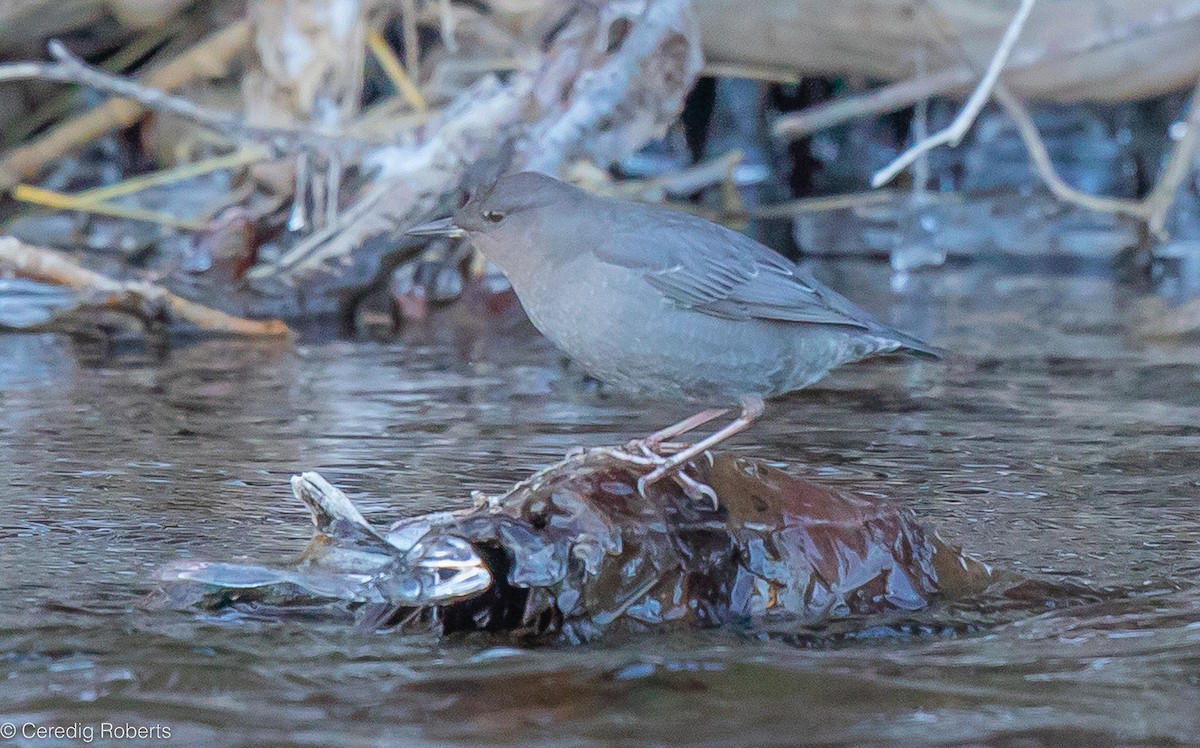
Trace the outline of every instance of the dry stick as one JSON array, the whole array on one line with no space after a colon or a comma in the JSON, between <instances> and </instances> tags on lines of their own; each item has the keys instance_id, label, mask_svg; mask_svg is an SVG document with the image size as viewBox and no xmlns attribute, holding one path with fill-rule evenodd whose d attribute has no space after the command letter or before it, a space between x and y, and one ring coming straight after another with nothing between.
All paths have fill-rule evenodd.
<instances>
[{"instance_id":1,"label":"dry stick","mask_svg":"<svg viewBox=\"0 0 1200 748\"><path fill-rule=\"evenodd\" d=\"M739 149L734 149L716 158L699 163L662 176L645 180L640 184L634 182L639 192L656 189L660 189L669 196L676 197L686 196L715 184L722 184L728 182L732 173L741 163L745 154Z\"/></svg>"},{"instance_id":2,"label":"dry stick","mask_svg":"<svg viewBox=\"0 0 1200 748\"><path fill-rule=\"evenodd\" d=\"M1176 199L1177 192L1194 168L1195 157L1200 144L1200 79L1198 79L1189 101L1190 110L1185 125L1186 129L1184 135L1176 143L1154 188L1142 203L1146 206L1148 227L1157 236L1161 238L1165 237L1165 224L1167 216Z\"/></svg>"},{"instance_id":3,"label":"dry stick","mask_svg":"<svg viewBox=\"0 0 1200 748\"><path fill-rule=\"evenodd\" d=\"M376 206L394 187L382 179L378 182L366 188L360 196L350 206L324 227L308 235L272 264L253 267L246 273L249 279L262 279L294 267L309 260L312 254L319 251L325 242L340 234L356 221L369 216Z\"/></svg>"},{"instance_id":4,"label":"dry stick","mask_svg":"<svg viewBox=\"0 0 1200 748\"><path fill-rule=\"evenodd\" d=\"M118 300L134 297L161 301L174 318L187 321L203 331L235 335L285 337L292 334L287 325L280 320L252 320L234 316L191 301L177 295L160 286L145 282L122 282L78 265L63 253L50 249L26 244L14 238L0 236L0 269L5 269L20 277L39 282L66 287L79 292L104 294Z\"/></svg>"},{"instance_id":5,"label":"dry stick","mask_svg":"<svg viewBox=\"0 0 1200 748\"><path fill-rule=\"evenodd\" d=\"M881 189L870 191L800 199L765 206L749 208L748 217L759 219L787 218L800 214L824 212L852 208L857 208L886 203L899 199L898 193ZM943 201L946 197L938 193L927 193L923 198L928 201Z\"/></svg>"},{"instance_id":6,"label":"dry stick","mask_svg":"<svg viewBox=\"0 0 1200 748\"><path fill-rule=\"evenodd\" d=\"M174 17L171 22L148 30L119 51L101 63L100 67L111 72L121 72L152 52L169 39L175 36L188 21L185 15ZM77 101L76 92L68 91L57 95L47 101L41 102L37 108L14 129L5 134L12 146L22 142L44 126L61 119L71 112L71 108Z\"/></svg>"},{"instance_id":7,"label":"dry stick","mask_svg":"<svg viewBox=\"0 0 1200 748\"><path fill-rule=\"evenodd\" d=\"M774 135L795 139L803 137L852 119L899 110L912 105L924 98L948 94L967 87L978 77L968 66L939 72L922 79L911 79L884 86L866 93L846 96L825 104L820 104L795 113L780 116L773 124Z\"/></svg>"},{"instance_id":8,"label":"dry stick","mask_svg":"<svg viewBox=\"0 0 1200 748\"><path fill-rule=\"evenodd\" d=\"M204 222L177 218L165 212L115 204L109 201L156 187L173 184L198 177L216 171L235 168L263 160L269 156L268 150L256 147L250 147L231 154L201 160L127 179L114 184L90 189L70 195L24 184L15 185L10 194L14 199L61 210L88 212L145 221L191 230L202 230L208 227Z\"/></svg>"},{"instance_id":9,"label":"dry stick","mask_svg":"<svg viewBox=\"0 0 1200 748\"><path fill-rule=\"evenodd\" d=\"M459 50L455 34L456 30L456 23L453 10L450 0L439 0L439 23L442 45L452 54L457 54Z\"/></svg>"},{"instance_id":10,"label":"dry stick","mask_svg":"<svg viewBox=\"0 0 1200 748\"><path fill-rule=\"evenodd\" d=\"M12 191L12 197L17 200L58 210L77 211L147 222L192 231L202 231L205 227L205 223L178 218L164 212L129 206L116 205L102 201L82 199L78 197L28 185L17 185Z\"/></svg>"},{"instance_id":11,"label":"dry stick","mask_svg":"<svg viewBox=\"0 0 1200 748\"><path fill-rule=\"evenodd\" d=\"M930 76L927 80L909 79L886 85L861 94L850 94L826 103L783 115L774 120L773 132L780 137L799 138L853 119L897 111L912 105L923 98L947 95L968 88L980 78L980 70L970 63L968 66L944 70ZM1145 41L1147 37L1162 30L1169 20L1143 27L1123 28L1111 35L1079 45L1058 45L1051 51L1035 58L1013 61L1007 68L1011 73L1014 69L1027 70L1037 65L1056 63L1099 53L1108 46L1120 43L1132 46L1135 41ZM929 7L928 1L920 4Z\"/></svg>"},{"instance_id":12,"label":"dry stick","mask_svg":"<svg viewBox=\"0 0 1200 748\"><path fill-rule=\"evenodd\" d=\"M1034 5L1037 0L1021 0L1021 5L1006 30L1004 35L979 83L958 115L949 127L917 143L899 156L889 165L875 174L872 179L872 186L877 188L889 182L904 169L910 165L921 155L943 144L956 147L969 130L999 81L999 77Z\"/></svg>"},{"instance_id":13,"label":"dry stick","mask_svg":"<svg viewBox=\"0 0 1200 748\"><path fill-rule=\"evenodd\" d=\"M332 152L342 156L351 156L378 146L339 133L303 127L269 128L250 126L235 114L203 108L188 100L94 68L73 55L60 43L51 41L50 52L58 62L38 63L29 62L0 64L0 82L8 80L43 79L83 84L117 96L133 99L137 103L114 101L90 113L109 112L96 119L86 115L78 120L70 135L52 140L47 139L14 151L0 165L0 188L7 189L17 182L13 176L36 171L63 151L72 148L107 130L135 123L145 109L168 113L216 132L230 139L260 143L276 154L308 150ZM176 86L183 73L176 70L177 75L166 83ZM24 151L37 147L37 155L31 159ZM52 153L43 152L52 143L56 150ZM190 70L184 82L196 77Z\"/></svg>"},{"instance_id":14,"label":"dry stick","mask_svg":"<svg viewBox=\"0 0 1200 748\"><path fill-rule=\"evenodd\" d=\"M266 150L253 146L228 154L192 162L127 179L111 185L89 189L71 196L80 204L102 202L140 192L150 188L173 184L224 169L233 169L266 159L269 155Z\"/></svg>"},{"instance_id":15,"label":"dry stick","mask_svg":"<svg viewBox=\"0 0 1200 748\"><path fill-rule=\"evenodd\" d=\"M795 70L774 67L732 62L706 61L702 73L705 77L724 78L736 78L776 83L799 84L802 79L801 74Z\"/></svg>"},{"instance_id":16,"label":"dry stick","mask_svg":"<svg viewBox=\"0 0 1200 748\"><path fill-rule=\"evenodd\" d=\"M35 141L9 151L0 162L0 192L7 190L22 180L36 175L47 163L111 130L132 125L143 115L146 108L132 101L113 100L59 125ZM248 24L241 21L207 37L183 54L145 76L145 86L169 91L177 89L196 79L220 77L224 73L229 62L247 46L250 37ZM47 66L34 63L14 63L0 66L0 80L47 77L59 80L65 79L55 75L40 75Z\"/></svg>"},{"instance_id":17,"label":"dry stick","mask_svg":"<svg viewBox=\"0 0 1200 748\"><path fill-rule=\"evenodd\" d=\"M1014 121L1029 153L1035 169L1052 193L1061 200L1092 210L1125 215L1144 221L1152 232L1161 239L1166 237L1164 228L1166 217L1175 200L1176 192L1191 171L1193 159L1200 144L1200 80L1191 96L1185 135L1175 144L1156 185L1147 197L1139 201L1090 195L1070 187L1057 172L1039 132L1028 111L1015 95L1003 85L996 87L996 97Z\"/></svg>"},{"instance_id":18,"label":"dry stick","mask_svg":"<svg viewBox=\"0 0 1200 748\"><path fill-rule=\"evenodd\" d=\"M1144 213L1139 201L1091 195L1080 191L1068 185L1057 172L1047 148L1028 110L1008 88L1002 84L996 87L996 98L1013 120L1030 156L1035 169L1052 193L1060 199L1096 211L1122 214L1144 219Z\"/></svg>"},{"instance_id":19,"label":"dry stick","mask_svg":"<svg viewBox=\"0 0 1200 748\"><path fill-rule=\"evenodd\" d=\"M1089 195L1070 187L1056 171L1048 150L1028 110L1003 82L999 81L995 88L995 97L1014 121L1035 169L1053 195L1062 200L1088 209L1142 218L1139 202L1131 200ZM939 39L948 54L956 55L972 68L978 70L964 46L957 31L942 12L929 0L921 5L932 14L932 21L939 35Z\"/></svg>"},{"instance_id":20,"label":"dry stick","mask_svg":"<svg viewBox=\"0 0 1200 748\"><path fill-rule=\"evenodd\" d=\"M194 231L204 230L208 225L202 221L181 219L168 213L132 206L113 204L110 200L139 192L152 187L175 183L221 169L233 168L260 160L268 156L265 149L253 147L228 155L205 160L128 179L113 185L96 188L73 194L67 194L19 183L11 190L11 196L17 200L61 210L86 212L154 223Z\"/></svg>"},{"instance_id":21,"label":"dry stick","mask_svg":"<svg viewBox=\"0 0 1200 748\"><path fill-rule=\"evenodd\" d=\"M43 77L81 83L115 95L134 99L147 108L173 115L231 138L263 143L281 154L295 147L339 152L364 147L361 143L324 130L304 127L276 128L257 127L246 124L239 114L202 107L183 97L170 95L160 90L143 86L134 81L94 68L72 53L60 42L53 40L48 44L48 50L58 63L41 65ZM38 65L38 63L18 63L12 66ZM0 66L0 81L4 76L5 66Z\"/></svg>"}]
</instances>

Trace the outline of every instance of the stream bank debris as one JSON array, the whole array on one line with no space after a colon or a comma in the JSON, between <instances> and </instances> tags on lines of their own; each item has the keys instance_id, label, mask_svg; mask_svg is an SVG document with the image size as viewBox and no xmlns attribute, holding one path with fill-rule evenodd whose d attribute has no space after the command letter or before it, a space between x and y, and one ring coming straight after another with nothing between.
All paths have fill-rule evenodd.
<instances>
[{"instance_id":1,"label":"stream bank debris","mask_svg":"<svg viewBox=\"0 0 1200 748\"><path fill-rule=\"evenodd\" d=\"M606 168L663 134L675 121L702 66L697 22L688 0L613 0L548 6L539 17L509 27L500 15L446 3L435 20L428 18L429 4L405 3L387 10L365 0L260 0L245 20L198 43L197 48L221 42L222 53L251 47L255 53L241 80L239 112L215 107L177 90L190 80L147 76L144 84L90 65L63 44L50 42L51 62L0 63L0 80L47 80L78 83L126 99L121 110L26 144L0 159L0 185L17 188L15 196L63 209L123 216L189 232L240 207L259 231L243 252L244 266L233 278L198 270L165 272L158 281L174 293L209 302L234 315L299 317L341 312L348 292L386 281L398 258L411 258L425 249L423 244L402 239L403 230L451 207L467 192L509 170L535 169L554 172L583 160ZM152 134L173 119L212 133L223 146L204 145L232 175L230 188L216 191L195 218L148 210L140 201L160 201L153 191L123 193L121 206L43 186L17 185L49 163L45 155L82 144L112 127L129 124L145 107L157 115L146 124ZM369 60L383 70L387 92L363 87ZM401 28L402 40L389 43L379 28L392 29ZM186 242L164 242L164 255L179 247ZM436 37L417 33L433 27Z\"/></svg>"},{"instance_id":2,"label":"stream bank debris","mask_svg":"<svg viewBox=\"0 0 1200 748\"><path fill-rule=\"evenodd\" d=\"M297 563L286 567L183 560L160 570L156 606L203 610L217 617L275 620L302 617L353 623L361 627L443 635L482 631L539 641L587 642L613 630L634 633L665 627L718 627L732 624L777 630L782 625L806 626L835 619L917 611L938 600L973 596L998 578L985 566L921 526L911 512L890 501L799 479L763 462L726 453L707 453L690 464L694 478L710 485L720 498L719 508L693 498L675 481L663 481L637 491L643 469L614 457L610 449L582 450L544 469L498 497L479 498L474 509L426 514L402 520L383 532L372 527L342 492L311 471L292 479L293 493L309 507L316 532Z\"/></svg>"},{"instance_id":3,"label":"stream bank debris","mask_svg":"<svg viewBox=\"0 0 1200 748\"><path fill-rule=\"evenodd\" d=\"M479 1L263 0L193 4L175 0L82 0L78 17L45 13L49 0L24 0L0 11L0 49L13 59L37 57L48 39L51 61L0 63L0 82L23 81L18 96L0 97L0 130L11 147L0 155L0 187L20 201L81 215L119 217L134 237L97 230L85 243L99 255L129 241L151 245L114 274L123 279L151 278L171 292L237 316L298 318L337 313L352 320L358 307L405 304L394 287L411 265L435 263L443 274L482 275L482 261L459 262L453 246L404 239L403 229L451 211L470 192L508 170L541 170L603 192L621 192L697 210L688 200L702 188L722 186L721 219L745 219L729 157L741 149L752 160L826 128L919 105L909 135L914 146L895 168L914 162L913 214L938 190L970 191L945 163L927 163L933 143L957 143L994 99L1013 121L1033 168L1024 182L1040 181L1057 201L1126 220L1159 239L1173 232L1177 198L1189 192L1200 134L1200 106L1152 138L1154 154L1138 146L1138 184L1080 186L1046 146L1055 132L1034 120L1026 101L1120 101L1134 114L1134 99L1185 89L1200 73L1192 48L1200 11L1184 0L1096 3L1073 0L943 0L874 0L863 2L765 0L749 5L728 0ZM822 76L831 88L798 111L777 113L758 134L724 142L718 133L680 134L685 100L703 75L762 82L750 121L767 110L768 85L799 86L800 76ZM749 215L795 215L846 204L864 206L887 195L850 192L749 210ZM639 171L630 159L674 128L675 139L696 137L691 167L677 152ZM192 261L233 214L248 228L240 245L228 231L227 263ZM955 97L974 88L976 92L950 130L943 130L929 97ZM91 16L113 19L94 40L71 32ZM782 180L790 164L770 158L746 167ZM840 151L821 163L877 168L857 153ZM8 231L27 243L72 248L71 236L33 237ZM181 178L194 189L187 207L164 184ZM97 92L118 97L76 114ZM838 145L826 132L809 157ZM822 188L842 190L855 184L833 179ZM861 80L886 81L880 88L861 90ZM39 102L43 91L57 91L55 101ZM884 150L906 146L889 135ZM938 264L937 252L913 267ZM198 174L224 179L203 185ZM78 94L56 84L83 85Z\"/></svg>"}]
</instances>

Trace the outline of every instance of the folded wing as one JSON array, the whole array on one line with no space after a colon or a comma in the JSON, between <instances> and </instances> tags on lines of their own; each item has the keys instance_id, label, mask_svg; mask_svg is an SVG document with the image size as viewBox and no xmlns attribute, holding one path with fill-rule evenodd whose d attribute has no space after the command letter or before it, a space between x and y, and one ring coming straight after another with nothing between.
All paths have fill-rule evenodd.
<instances>
[{"instance_id":1,"label":"folded wing","mask_svg":"<svg viewBox=\"0 0 1200 748\"><path fill-rule=\"evenodd\" d=\"M658 210L649 236L631 237L616 230L602 243L597 253L604 262L642 271L648 284L680 307L727 319L757 319L875 329L881 327L863 310L802 271L798 266L743 234L682 213Z\"/></svg>"}]
</instances>

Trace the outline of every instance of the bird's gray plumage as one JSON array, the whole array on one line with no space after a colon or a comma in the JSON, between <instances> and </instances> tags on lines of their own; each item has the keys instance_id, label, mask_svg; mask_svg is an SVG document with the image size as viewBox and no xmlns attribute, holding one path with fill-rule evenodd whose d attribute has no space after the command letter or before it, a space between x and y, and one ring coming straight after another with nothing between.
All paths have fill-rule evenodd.
<instances>
[{"instance_id":1,"label":"bird's gray plumage","mask_svg":"<svg viewBox=\"0 0 1200 748\"><path fill-rule=\"evenodd\" d=\"M634 236L619 230L603 236L594 251L601 260L622 267L644 271L646 282L681 307L730 320L759 319L803 323L843 325L871 329L864 312L799 269L795 264L743 234L687 214L661 210L643 211L649 206L629 206L630 213L647 213L648 225Z\"/></svg>"},{"instance_id":2,"label":"bird's gray plumage","mask_svg":"<svg viewBox=\"0 0 1200 748\"><path fill-rule=\"evenodd\" d=\"M686 213L598 196L543 175L527 172L502 177L492 189L473 198L454 216L453 223L505 272L535 326L603 383L640 394L711 400L747 395L770 396L809 385L837 365L879 353L902 351L937 356L936 349L884 325L784 257L740 233Z\"/></svg>"}]
</instances>

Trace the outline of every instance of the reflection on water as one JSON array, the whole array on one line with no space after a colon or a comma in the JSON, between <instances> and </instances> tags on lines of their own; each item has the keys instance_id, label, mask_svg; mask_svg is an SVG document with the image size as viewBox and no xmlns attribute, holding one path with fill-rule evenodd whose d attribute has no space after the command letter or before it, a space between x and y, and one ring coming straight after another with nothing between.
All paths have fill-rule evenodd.
<instances>
[{"instance_id":1,"label":"reflection on water","mask_svg":"<svg viewBox=\"0 0 1200 748\"><path fill-rule=\"evenodd\" d=\"M1200 564L1200 344L1143 344L1127 335L1134 295L1102 277L1006 274L985 266L941 269L892 297L882 268L841 264L818 272L889 321L956 352L945 364L886 361L846 368L813 389L778 401L736 448L785 463L798 474L889 495L912 506L925 521L991 563L1042 578L1148 590L1145 596L1042 612L967 636L895 635L804 648L723 631L652 637L585 647L520 650L498 641L443 642L355 632L343 627L214 622L136 607L156 567L179 557L281 559L301 548L310 534L306 509L289 500L288 475L316 468L349 493L373 522L469 503L470 489L497 491L573 446L613 443L655 428L687 411L684 405L650 406L596 393L527 328L488 337L475 326L435 323L388 344L311 340L295 349L237 342L202 342L164 354L136 350L105 357L50 337L0 337L0 481L8 498L0 515L0 714L17 722L167 724L178 744L541 743L546 745L688 743L793 745L802 739L834 744L1193 741L1200 731Z\"/></svg>"}]
</instances>

